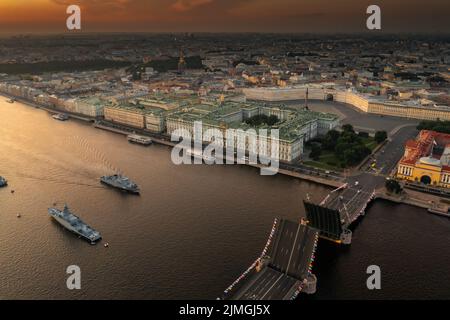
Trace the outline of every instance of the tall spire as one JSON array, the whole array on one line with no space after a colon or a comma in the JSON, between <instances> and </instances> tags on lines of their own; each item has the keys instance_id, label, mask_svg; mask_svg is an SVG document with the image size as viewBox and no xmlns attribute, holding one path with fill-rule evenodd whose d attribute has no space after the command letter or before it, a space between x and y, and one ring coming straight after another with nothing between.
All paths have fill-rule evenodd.
<instances>
[{"instance_id":1,"label":"tall spire","mask_svg":"<svg viewBox=\"0 0 450 320\"><path fill-rule=\"evenodd\" d=\"M178 70L179 72L183 72L185 70L186 64L185 58L184 55L183 50L180 50L180 55L178 65Z\"/></svg>"}]
</instances>

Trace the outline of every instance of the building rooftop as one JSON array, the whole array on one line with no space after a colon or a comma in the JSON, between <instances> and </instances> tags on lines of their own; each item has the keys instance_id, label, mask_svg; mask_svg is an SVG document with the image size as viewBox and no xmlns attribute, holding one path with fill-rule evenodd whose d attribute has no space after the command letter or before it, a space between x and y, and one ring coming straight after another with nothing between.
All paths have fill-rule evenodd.
<instances>
[{"instance_id":1,"label":"building rooftop","mask_svg":"<svg viewBox=\"0 0 450 320\"><path fill-rule=\"evenodd\" d=\"M422 130L415 140L408 140L405 145L405 151L404 155L400 161L401 164L410 165L414 165L419 162L425 164L436 166L449 165L446 163L442 163L441 159L442 153L450 142L450 134L441 133L428 130Z\"/></svg>"}]
</instances>

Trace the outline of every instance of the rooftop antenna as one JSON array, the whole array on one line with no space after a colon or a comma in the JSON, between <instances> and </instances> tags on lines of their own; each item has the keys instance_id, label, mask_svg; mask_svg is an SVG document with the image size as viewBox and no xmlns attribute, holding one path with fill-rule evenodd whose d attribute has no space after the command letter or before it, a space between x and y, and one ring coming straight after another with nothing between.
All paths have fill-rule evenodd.
<instances>
[{"instance_id":1,"label":"rooftop antenna","mask_svg":"<svg viewBox=\"0 0 450 320\"><path fill-rule=\"evenodd\" d=\"M432 158L434 150L434 146L437 145L437 144L434 138L433 139L432 148L431 148L429 157Z\"/></svg>"}]
</instances>

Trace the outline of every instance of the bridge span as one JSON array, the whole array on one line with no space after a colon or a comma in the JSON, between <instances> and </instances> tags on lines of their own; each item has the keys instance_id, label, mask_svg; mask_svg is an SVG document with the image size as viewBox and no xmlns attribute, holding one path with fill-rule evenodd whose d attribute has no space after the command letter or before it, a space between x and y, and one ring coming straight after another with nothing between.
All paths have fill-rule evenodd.
<instances>
[{"instance_id":1,"label":"bridge span","mask_svg":"<svg viewBox=\"0 0 450 320\"><path fill-rule=\"evenodd\" d=\"M339 243L350 244L351 242L352 233L349 227L355 221L364 214L367 206L375 197L375 193L374 184L370 184L366 183L362 184L357 179L349 179L349 181L338 188L332 191L318 204L314 204L308 200L304 201L308 225L320 231L320 237ZM360 176L365 180L367 176Z\"/></svg>"},{"instance_id":2,"label":"bridge span","mask_svg":"<svg viewBox=\"0 0 450 320\"><path fill-rule=\"evenodd\" d=\"M275 219L268 241L261 255L230 287L225 290L222 299L233 300L290 300L296 298L300 292L315 293L316 278L311 272L318 239L318 231L308 226L304 223L298 223L282 219L281 220Z\"/></svg>"}]
</instances>

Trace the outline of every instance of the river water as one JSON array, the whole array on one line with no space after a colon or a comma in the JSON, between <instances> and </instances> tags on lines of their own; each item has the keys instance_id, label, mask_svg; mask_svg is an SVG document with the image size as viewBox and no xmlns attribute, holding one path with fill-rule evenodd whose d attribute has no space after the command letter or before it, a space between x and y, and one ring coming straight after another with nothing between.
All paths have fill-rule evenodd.
<instances>
[{"instance_id":1,"label":"river water","mask_svg":"<svg viewBox=\"0 0 450 320\"><path fill-rule=\"evenodd\" d=\"M176 166L170 160L170 148L157 145L146 147L129 144L123 136L100 130L78 121L58 122L46 112L19 103L9 104L0 96L0 175L8 179L10 187L0 190L0 299L215 299L258 257L266 241L275 216L297 220L304 215L302 201L308 192L314 201L321 199L330 190L318 185L283 176L260 176L258 169L241 166L208 166L204 165ZM352 245L345 248L321 241L318 248L315 272L319 279L317 294L307 299L341 299L450 298L450 221L415 208L376 201L356 228ZM61 208L65 203L86 222L101 232L104 239L96 247L79 239L54 222L46 212L54 202ZM99 184L99 176L121 172L140 184L141 196L126 195ZM372 264L380 265L382 275L382 290L369 291L366 286L366 267ZM65 269L70 265L77 265L81 268L82 290L67 290Z\"/></svg>"}]
</instances>

